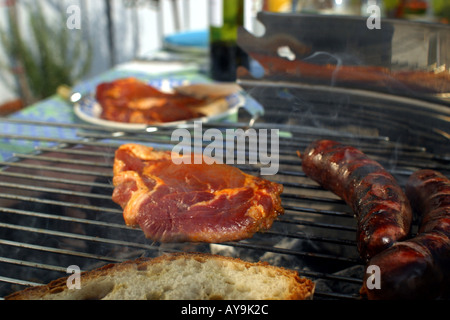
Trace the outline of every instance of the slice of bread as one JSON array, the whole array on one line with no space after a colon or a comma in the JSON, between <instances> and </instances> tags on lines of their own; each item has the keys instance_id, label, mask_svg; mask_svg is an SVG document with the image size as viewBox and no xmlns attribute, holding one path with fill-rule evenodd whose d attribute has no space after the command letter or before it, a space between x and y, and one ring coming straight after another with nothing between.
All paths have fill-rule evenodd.
<instances>
[{"instance_id":1,"label":"slice of bread","mask_svg":"<svg viewBox=\"0 0 450 320\"><path fill-rule=\"evenodd\" d=\"M28 288L7 296L5 300L60 299L79 300L88 299L137 300L143 299L172 300L202 300L213 299L236 300L291 300L312 299L315 285L311 280L299 277L296 271L268 265L267 263L251 263L238 259L209 254L193 253L178 253L164 255L157 258L142 258L132 261L108 265L98 269L81 273L80 278L81 282L80 289L68 289L66 277L51 282L47 285Z\"/></svg>"}]
</instances>

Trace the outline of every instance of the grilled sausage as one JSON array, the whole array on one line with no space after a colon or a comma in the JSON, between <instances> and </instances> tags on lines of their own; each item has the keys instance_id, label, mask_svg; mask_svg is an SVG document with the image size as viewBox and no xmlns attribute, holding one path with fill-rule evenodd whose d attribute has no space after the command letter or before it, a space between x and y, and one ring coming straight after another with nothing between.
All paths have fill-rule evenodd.
<instances>
[{"instance_id":1,"label":"grilled sausage","mask_svg":"<svg viewBox=\"0 0 450 320\"><path fill-rule=\"evenodd\" d=\"M414 209L422 220L418 235L412 239L395 244L390 248L372 258L368 264L379 268L379 289L373 288L373 284L369 274L366 275L361 291L362 295L370 299L432 299L442 297L448 293L450 282L450 180L438 172L431 170L420 170L411 175L406 185L406 193Z\"/></svg>"},{"instance_id":2,"label":"grilled sausage","mask_svg":"<svg viewBox=\"0 0 450 320\"><path fill-rule=\"evenodd\" d=\"M406 186L406 193L412 206L422 220L419 233L434 231L443 233L450 237L450 180L441 173L433 170L419 170L412 174L409 179Z\"/></svg>"},{"instance_id":3,"label":"grilled sausage","mask_svg":"<svg viewBox=\"0 0 450 320\"><path fill-rule=\"evenodd\" d=\"M302 155L302 167L305 174L343 199L352 209L357 219L357 245L361 258L367 261L376 254L386 249L396 242L405 239L409 234L412 218L411 208L408 200L393 176L386 171L379 163L371 159L361 151L351 146L346 146L334 141L326 140L321 140L311 143Z\"/></svg>"}]
</instances>

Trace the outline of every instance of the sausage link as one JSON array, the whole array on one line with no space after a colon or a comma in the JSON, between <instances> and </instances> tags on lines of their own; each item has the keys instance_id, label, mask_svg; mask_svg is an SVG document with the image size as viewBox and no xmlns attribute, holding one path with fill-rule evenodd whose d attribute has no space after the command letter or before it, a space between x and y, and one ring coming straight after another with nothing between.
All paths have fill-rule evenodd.
<instances>
[{"instance_id":1,"label":"sausage link","mask_svg":"<svg viewBox=\"0 0 450 320\"><path fill-rule=\"evenodd\" d=\"M310 144L302 155L302 168L306 175L317 182L323 187L331 191L343 199L351 208L357 218L357 245L361 258L367 261L376 254L386 249L398 241L405 239L409 234L412 218L411 208L408 200L393 176L386 171L381 164L371 159L361 151L354 147L343 145L335 141L327 140L319 140Z\"/></svg>"},{"instance_id":2,"label":"sausage link","mask_svg":"<svg viewBox=\"0 0 450 320\"><path fill-rule=\"evenodd\" d=\"M408 180L406 187L406 192L411 204L419 216L422 221L420 226L419 233L434 231L440 232L450 237L450 180L441 173L434 170L419 170L412 174Z\"/></svg>"},{"instance_id":3,"label":"sausage link","mask_svg":"<svg viewBox=\"0 0 450 320\"><path fill-rule=\"evenodd\" d=\"M406 193L421 222L418 235L411 239L396 244L387 250L373 257L367 265L378 266L380 274L380 289L370 288L367 282L369 275L365 277L361 291L362 295L370 299L432 299L442 297L449 293L450 281L450 180L440 173L432 170L419 170L412 174L406 185Z\"/></svg>"}]
</instances>

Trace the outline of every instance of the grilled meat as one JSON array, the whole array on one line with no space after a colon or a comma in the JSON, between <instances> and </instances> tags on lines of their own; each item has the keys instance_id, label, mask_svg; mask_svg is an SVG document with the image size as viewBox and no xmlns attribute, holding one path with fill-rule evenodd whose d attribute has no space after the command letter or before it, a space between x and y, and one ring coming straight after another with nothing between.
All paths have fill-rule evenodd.
<instances>
[{"instance_id":1,"label":"grilled meat","mask_svg":"<svg viewBox=\"0 0 450 320\"><path fill-rule=\"evenodd\" d=\"M367 261L376 254L388 248L396 242L405 239L409 234L412 218L411 208L407 198L393 176L384 169L381 164L371 159L361 151L351 146L346 146L334 141L326 140L322 140L311 143L302 155L302 167L305 174L343 199L352 209L358 221L357 234L357 243L360 256Z\"/></svg>"},{"instance_id":2,"label":"grilled meat","mask_svg":"<svg viewBox=\"0 0 450 320\"><path fill-rule=\"evenodd\" d=\"M124 208L124 218L127 225L139 226L148 238L163 242L180 242L185 241L218 242L238 240L251 237L255 232L266 230L270 228L275 218L283 212L281 205L280 195L283 189L282 185L246 174L234 167L223 164L184 164L173 164L171 151L156 151L149 147L133 144L125 144L116 151L114 166L114 186L113 200Z\"/></svg>"},{"instance_id":3,"label":"grilled meat","mask_svg":"<svg viewBox=\"0 0 450 320\"><path fill-rule=\"evenodd\" d=\"M193 108L205 104L206 100L196 98L178 93L165 93L135 78L125 78L99 84L96 91L96 99L102 107L101 118L111 121L129 123L135 123L154 124L185 120L191 119L204 116Z\"/></svg>"},{"instance_id":4,"label":"grilled meat","mask_svg":"<svg viewBox=\"0 0 450 320\"><path fill-rule=\"evenodd\" d=\"M380 289L369 288L367 282L369 275L367 275L361 290L362 295L370 299L434 299L449 293L450 281L450 180L440 173L432 170L420 170L412 174L407 183L406 192L414 208L422 219L418 235L411 239L395 244L387 250L375 256L370 260L369 265L375 265L379 267L380 275Z\"/></svg>"}]
</instances>

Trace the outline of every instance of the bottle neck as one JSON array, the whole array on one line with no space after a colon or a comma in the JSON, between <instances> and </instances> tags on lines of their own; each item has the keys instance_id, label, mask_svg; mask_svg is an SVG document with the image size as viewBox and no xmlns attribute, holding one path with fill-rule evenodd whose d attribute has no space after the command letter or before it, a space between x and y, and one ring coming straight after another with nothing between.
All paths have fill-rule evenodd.
<instances>
[{"instance_id":1,"label":"bottle neck","mask_svg":"<svg viewBox=\"0 0 450 320\"><path fill-rule=\"evenodd\" d=\"M243 26L244 20L244 0L210 0L210 42L218 42L216 41L234 43L237 41L238 26Z\"/></svg>"}]
</instances>

